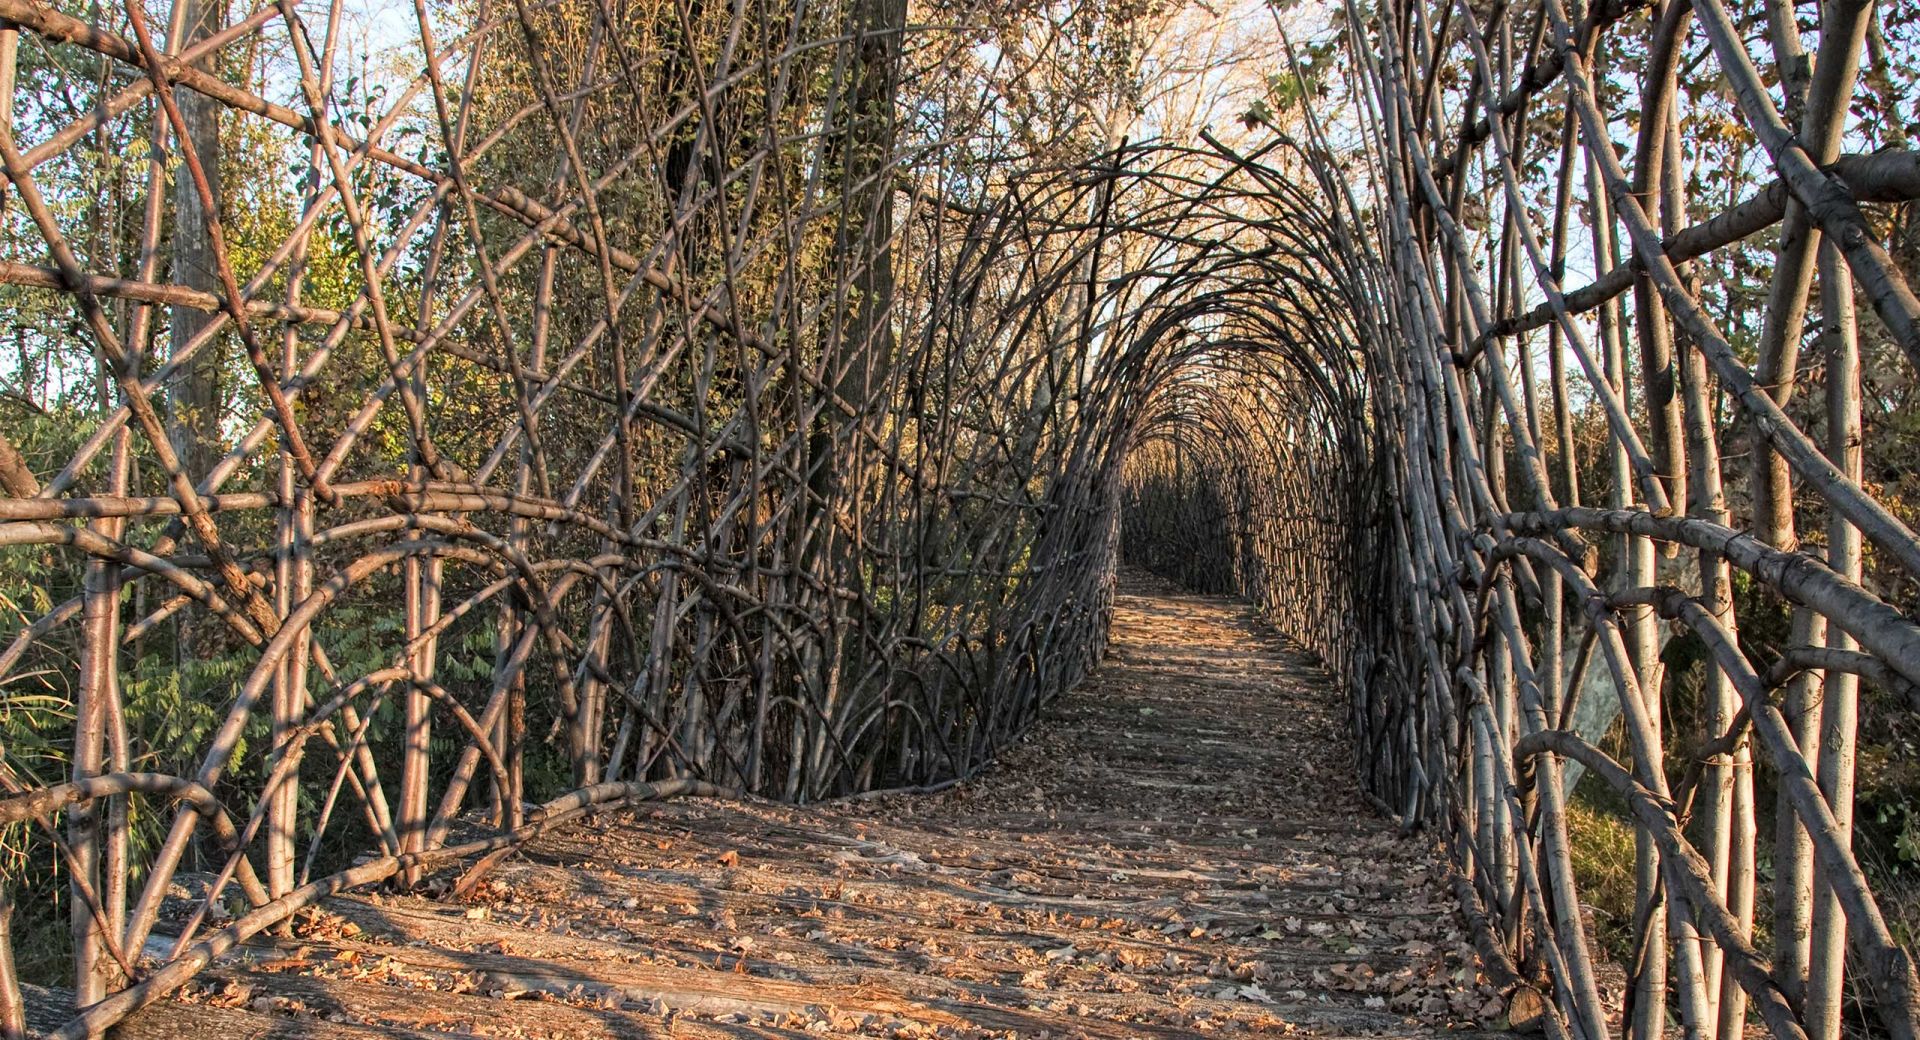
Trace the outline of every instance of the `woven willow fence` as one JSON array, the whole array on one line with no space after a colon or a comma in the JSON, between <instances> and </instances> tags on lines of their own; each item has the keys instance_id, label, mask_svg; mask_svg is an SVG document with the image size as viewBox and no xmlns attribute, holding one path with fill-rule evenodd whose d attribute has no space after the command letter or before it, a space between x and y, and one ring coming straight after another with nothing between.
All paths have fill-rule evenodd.
<instances>
[{"instance_id":1,"label":"woven willow fence","mask_svg":"<svg viewBox=\"0 0 1920 1040\"><path fill-rule=\"evenodd\" d=\"M0 1031L18 1022L21 986L8 953L58 943L78 1037L97 1032L335 890L379 883L464 889L522 842L609 805L687 793L811 800L968 777L1099 659L1120 555L1212 590L1244 591L1330 666L1351 696L1362 782L1390 812L1449 836L1488 972L1550 998L1549 1029L1581 1037L1736 1036L1753 1021L1777 1037L1835 1037L1847 983L1895 1037L1915 1035L1915 977L1849 848L1852 712L1862 687L1920 704L1920 636L1904 596L1920 568L1920 539L1860 478L1860 343L1920 354L1920 311L1872 204L1920 197L1912 152L1841 155L1869 7L1835 0L1783 117L1721 0L1643 10L1629 4L1351 8L1329 15L1345 46L1338 126L1299 106L1237 138L1130 146L1110 127L1088 148L1008 147L1006 114L964 69L981 56L969 6L912 12L893 0L794 6L545 2L414 7L399 20L419 69L356 72L345 6L97 8L84 19L29 0L0 0L0 151L8 181L0 286L30 348L82 358L32 409L68 424L8 424L0 450L6 588L42 590L0 658L10 701L0 778L14 934L0 934ZM1615 791L1636 832L1638 903L1624 1014L1607 1002L1568 850L1570 768ZM1780 182L1707 216L1685 202L1677 68L1690 53L1718 68ZM1704 306L1693 264L1760 234L1778 244L1768 293L1752 307ZM1663 732L1664 645L1679 630L1702 646L1703 732ZM1792 615L1787 638L1742 639L1734 588ZM1633 84L1635 147L1615 148L1605 101ZM91 71L78 103L36 92L48 69ZM1794 393L1805 348L1824 358L1820 401ZM1608 62L1628 28L1655 42L1631 67ZM1768 46L1800 54L1791 8ZM1796 522L1824 524L1817 551L1797 551ZM1599 276L1563 286L1573 255Z\"/></svg>"},{"instance_id":2,"label":"woven willow fence","mask_svg":"<svg viewBox=\"0 0 1920 1040\"><path fill-rule=\"evenodd\" d=\"M482 864L598 806L689 793L805 800L967 777L1098 658L1110 602L1113 514L1095 479L1056 480L1095 439L1069 436L1089 322L1080 269L1099 232L1027 237L1008 209L1085 206L1095 186L1007 187L1003 201L968 209L938 180L927 128L896 126L904 5L883 2L793 10L531 2L406 11L421 68L379 92L347 62L346 8L276 3L211 18L211 6L182 1L169 23L135 3L88 21L27 0L0 5L9 110L0 123L11 253L0 272L19 314L38 304L66 312L45 335L97 357L103 405L69 457L27 461L33 446L8 444L0 536L15 574L82 574L76 593L31 615L0 659L11 683L61 691L59 710L16 712L0 814L13 844L14 947L43 947L58 926L73 976L71 1036L94 1033L178 985L223 952L336 890ZM97 69L97 94L74 107L14 86L14 72L59 65ZM200 360L217 353L248 380L239 410L200 417ZM130 202L104 230L81 203L112 161ZM203 677L184 701L156 713L144 660ZM0 956L0 1031L18 1027L21 988ZM241 146L265 165L264 184L234 182ZM1002 286L999 266L1022 256L1038 275Z\"/></svg>"},{"instance_id":3,"label":"woven willow fence","mask_svg":"<svg viewBox=\"0 0 1920 1040\"><path fill-rule=\"evenodd\" d=\"M1866 64L1875 6L1842 0L1796 14L1794 5L1543 3L1348 6L1350 86L1370 161L1365 275L1343 275L1360 304L1354 378L1322 329L1260 333L1307 357L1284 371L1206 380L1156 423L1156 446L1136 452L1125 475L1125 555L1203 588L1245 591L1340 673L1350 693L1364 781L1386 810L1448 834L1488 971L1550 999L1549 1028L1592 1040L1612 1035L1836 1037L1843 1026L1912 1038L1920 1020L1912 952L1897 940L1852 849L1857 711L1863 693L1920 708L1920 630L1913 618L1920 553L1911 512L1862 479L1863 351L1910 376L1920 357L1920 305L1911 288L1904 204L1920 196L1920 162L1904 146L1848 155L1850 111L1877 105L1903 142L1899 85ZM1579 774L1608 792L1634 826L1636 896L1623 986L1607 985L1570 849L1569 791ZM1687 199L1692 137L1730 124L1778 180L1724 205ZM1700 717L1682 726L1670 702L1684 681L1695 685ZM1756 290L1738 293L1740 254L1766 256ZM1742 632L1736 599L1760 615L1760 636ZM1687 83L1722 81L1720 94L1679 91Z\"/></svg>"}]
</instances>

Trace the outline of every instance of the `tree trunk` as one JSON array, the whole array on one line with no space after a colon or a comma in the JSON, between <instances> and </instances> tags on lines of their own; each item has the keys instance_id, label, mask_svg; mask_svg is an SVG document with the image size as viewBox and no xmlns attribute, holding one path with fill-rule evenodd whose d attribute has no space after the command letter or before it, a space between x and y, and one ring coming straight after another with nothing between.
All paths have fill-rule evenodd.
<instances>
[{"instance_id":1,"label":"tree trunk","mask_svg":"<svg viewBox=\"0 0 1920 1040\"><path fill-rule=\"evenodd\" d=\"M220 458L222 406L221 351L217 340L202 346L176 376L167 396L170 436L188 478L198 483ZM210 229L218 215L208 213L184 163L175 162L174 172L173 282L183 287L217 296L222 292ZM223 198L220 168L220 104L190 89L174 92L185 126L185 145L193 149L206 173L216 203ZM193 42L218 32L225 22L225 0L180 0L181 41ZM214 318L210 312L186 306L174 306L170 321L170 356L180 357ZM212 72L211 57L195 66Z\"/></svg>"}]
</instances>

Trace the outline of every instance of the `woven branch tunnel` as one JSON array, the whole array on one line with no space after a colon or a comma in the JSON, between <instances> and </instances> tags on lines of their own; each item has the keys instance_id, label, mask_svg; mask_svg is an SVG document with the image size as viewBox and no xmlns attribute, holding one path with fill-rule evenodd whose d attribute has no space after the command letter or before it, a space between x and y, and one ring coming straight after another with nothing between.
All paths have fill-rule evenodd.
<instances>
[{"instance_id":1,"label":"woven branch tunnel","mask_svg":"<svg viewBox=\"0 0 1920 1040\"><path fill-rule=\"evenodd\" d=\"M1618 0L1256 7L1273 25L1264 96L1235 130L1127 126L1161 10L840 0L814 4L529 0L397 5L367 30L349 3L0 3L1 298L16 358L0 363L0 571L14 629L0 648L0 1036L19 1026L19 950L51 958L72 990L70 1036L93 1035L183 983L235 944L347 886L420 886L610 805L689 793L811 802L885 789L935 789L974 776L1099 663L1121 564L1247 599L1329 671L1356 739L1360 785L1381 810L1447 843L1487 972L1545 996L1556 1036L1836 1038L1845 1027L1911 1040L1920 1021L1913 958L1853 846L1858 716L1920 708L1912 466L1865 442L1902 434L1920 339L1913 209L1920 173L1901 111L1919 46L1892 4ZM1609 1009L1569 844L1575 783L1604 787L1636 843L1627 1009ZM1689 198L1705 168L1738 145L1733 197ZM189 919L155 924L182 876L207 879ZM365 32L407 60L373 67Z\"/></svg>"}]
</instances>

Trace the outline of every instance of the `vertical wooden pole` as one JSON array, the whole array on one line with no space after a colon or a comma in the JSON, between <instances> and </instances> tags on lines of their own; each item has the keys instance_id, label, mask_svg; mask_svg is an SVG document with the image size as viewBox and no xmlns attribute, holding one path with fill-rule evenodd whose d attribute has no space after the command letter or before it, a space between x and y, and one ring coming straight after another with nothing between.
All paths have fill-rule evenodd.
<instances>
[{"instance_id":1,"label":"vertical wooden pole","mask_svg":"<svg viewBox=\"0 0 1920 1040\"><path fill-rule=\"evenodd\" d=\"M1853 278L1831 240L1821 242L1819 264L1826 364L1827 455L1851 480L1860 481L1863 458L1860 361L1853 297ZM1810 1040L1836 1040L1841 1034L1847 943L1846 914L1825 871L1817 864L1813 873L1813 908L1805 1017ZM1844 847L1851 847L1855 806L1854 775L1857 752L1858 676L1838 669L1828 675L1822 707L1821 755L1816 776L1838 828L1837 841ZM1859 531L1835 513L1828 520L1827 565L1842 577L1858 582L1863 578L1862 543ZM1844 652L1856 649L1852 637L1838 626L1828 626L1827 646Z\"/></svg>"}]
</instances>

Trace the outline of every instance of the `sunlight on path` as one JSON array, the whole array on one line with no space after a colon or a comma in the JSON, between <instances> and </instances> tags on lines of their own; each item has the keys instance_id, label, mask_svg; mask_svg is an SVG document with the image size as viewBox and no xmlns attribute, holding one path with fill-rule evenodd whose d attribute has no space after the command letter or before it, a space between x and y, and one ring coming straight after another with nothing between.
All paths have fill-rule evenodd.
<instances>
[{"instance_id":1,"label":"sunlight on path","mask_svg":"<svg viewBox=\"0 0 1920 1040\"><path fill-rule=\"evenodd\" d=\"M412 897L339 899L291 937L249 947L250 967L213 972L191 991L199 1034L359 1036L587 1037L591 1036L1164 1037L1231 1034L1411 1037L1503 1027L1501 1002L1472 980L1467 942L1437 855L1417 839L1402 838L1355 794L1340 708L1326 678L1230 600L1178 595L1131 574L1119 599L1111 654L1101 670L984 777L940 796L892 796L811 808L691 801L646 808L546 842L499 869L474 902L461 906ZM163 1036L179 1005L152 1011L131 1035Z\"/></svg>"}]
</instances>

